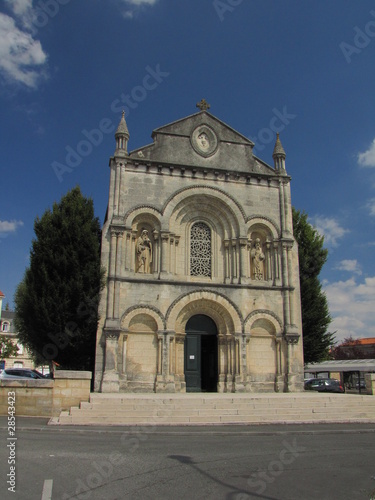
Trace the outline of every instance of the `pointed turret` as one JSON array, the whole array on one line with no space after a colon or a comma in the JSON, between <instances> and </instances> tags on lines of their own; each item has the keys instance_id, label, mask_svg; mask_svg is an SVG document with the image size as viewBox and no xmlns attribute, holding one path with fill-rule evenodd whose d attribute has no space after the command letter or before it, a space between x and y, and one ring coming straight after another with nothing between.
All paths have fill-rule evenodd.
<instances>
[{"instance_id":1,"label":"pointed turret","mask_svg":"<svg viewBox=\"0 0 375 500\"><path fill-rule=\"evenodd\" d=\"M127 148L127 144L129 139L129 133L125 119L125 113L123 110L122 116L117 129L115 133L116 145L115 156L128 156Z\"/></svg>"},{"instance_id":2,"label":"pointed turret","mask_svg":"<svg viewBox=\"0 0 375 500\"><path fill-rule=\"evenodd\" d=\"M277 171L284 171L285 173L285 163L286 155L283 147L279 137L279 133L277 133L277 136L275 145L273 153L274 165L274 166Z\"/></svg>"}]
</instances>

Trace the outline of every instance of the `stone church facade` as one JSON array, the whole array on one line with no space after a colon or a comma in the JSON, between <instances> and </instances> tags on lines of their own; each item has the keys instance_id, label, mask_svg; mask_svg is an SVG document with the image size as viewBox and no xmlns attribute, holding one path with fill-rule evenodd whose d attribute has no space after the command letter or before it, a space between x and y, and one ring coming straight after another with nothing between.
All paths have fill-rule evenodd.
<instances>
[{"instance_id":1,"label":"stone church facade","mask_svg":"<svg viewBox=\"0 0 375 500\"><path fill-rule=\"evenodd\" d=\"M287 392L303 390L303 353L297 243L293 239L290 180L285 168L285 153L278 136L273 151L273 167L253 155L253 143L210 113L206 102L202 99L197 113L154 130L152 134L153 142L128 154L129 131L123 115L115 135L116 149L109 162L110 174L109 202L102 234L102 263L106 270L106 285L101 297L96 352L95 390L105 392Z\"/></svg>"}]
</instances>

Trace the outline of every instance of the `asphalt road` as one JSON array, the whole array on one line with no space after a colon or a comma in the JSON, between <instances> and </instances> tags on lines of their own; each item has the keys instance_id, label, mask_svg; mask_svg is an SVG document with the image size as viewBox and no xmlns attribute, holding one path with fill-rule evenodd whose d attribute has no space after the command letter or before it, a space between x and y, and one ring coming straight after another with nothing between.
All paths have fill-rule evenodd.
<instances>
[{"instance_id":1,"label":"asphalt road","mask_svg":"<svg viewBox=\"0 0 375 500\"><path fill-rule=\"evenodd\" d=\"M375 425L299 425L275 426L147 427L143 428L111 427L63 427L47 426L45 419L17 419L15 439L9 437L6 418L0 417L0 444L1 498L27 500L80 500L211 499L242 500L255 499L278 500L336 500L375 499ZM11 479L15 479L15 493L7 490L11 485ZM9 464L15 454L15 465Z\"/></svg>"}]
</instances>

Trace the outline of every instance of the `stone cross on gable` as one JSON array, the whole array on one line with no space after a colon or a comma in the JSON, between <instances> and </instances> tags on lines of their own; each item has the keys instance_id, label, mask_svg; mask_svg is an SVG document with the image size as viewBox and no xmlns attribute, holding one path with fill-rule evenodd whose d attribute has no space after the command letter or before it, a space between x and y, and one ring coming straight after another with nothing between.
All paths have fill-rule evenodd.
<instances>
[{"instance_id":1,"label":"stone cross on gable","mask_svg":"<svg viewBox=\"0 0 375 500\"><path fill-rule=\"evenodd\" d=\"M201 111L205 111L210 108L210 106L205 99L203 99L198 103L197 102L196 107L200 108Z\"/></svg>"}]
</instances>

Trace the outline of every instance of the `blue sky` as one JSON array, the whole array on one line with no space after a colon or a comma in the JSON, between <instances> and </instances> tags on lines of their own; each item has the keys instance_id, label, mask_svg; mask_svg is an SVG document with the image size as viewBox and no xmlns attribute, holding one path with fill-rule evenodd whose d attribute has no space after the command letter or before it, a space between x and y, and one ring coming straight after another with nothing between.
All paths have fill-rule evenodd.
<instances>
[{"instance_id":1,"label":"blue sky","mask_svg":"<svg viewBox=\"0 0 375 500\"><path fill-rule=\"evenodd\" d=\"M256 154L270 164L277 130L287 154L287 171L292 177L292 202L295 207L308 213L310 220L324 236L329 257L321 276L334 320L330 329L339 341L348 336L375 337L375 93L375 6L372 0L314 0L125 0L3 0L0 5L0 159L2 188L0 218L0 287L12 307L14 293L28 263L34 220L78 183L84 194L93 198L97 216L103 221L107 203L109 175L108 160L114 151L114 131L125 108L130 135L130 150L150 143L152 129L197 112L196 104L203 96L211 105L210 112L255 142Z\"/></svg>"}]
</instances>

